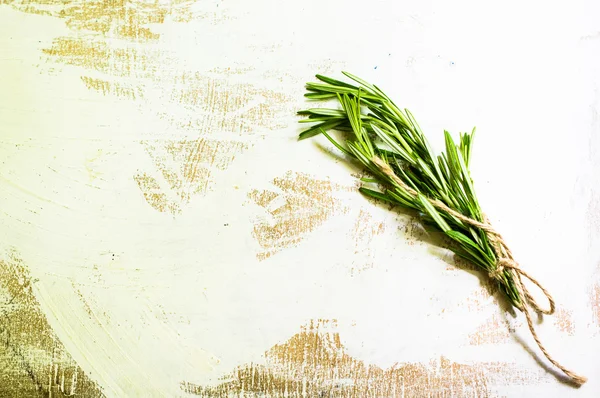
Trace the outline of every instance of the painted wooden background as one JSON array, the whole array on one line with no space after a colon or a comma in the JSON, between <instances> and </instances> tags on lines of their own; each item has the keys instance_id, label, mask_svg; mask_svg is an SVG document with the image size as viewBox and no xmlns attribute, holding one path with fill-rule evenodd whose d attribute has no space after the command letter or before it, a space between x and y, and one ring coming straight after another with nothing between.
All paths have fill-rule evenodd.
<instances>
[{"instance_id":1,"label":"painted wooden background","mask_svg":"<svg viewBox=\"0 0 600 398\"><path fill-rule=\"evenodd\" d=\"M594 1L331 1L209 0L193 1L53 0L0 0L0 397L598 397L600 389L600 10ZM317 72L337 77L345 69L385 88L399 105L412 110L435 147L441 148L443 128L456 134L478 126L472 169L482 205L524 266L546 284L560 305L556 316L544 318L538 332L553 355L591 380L579 390L566 385L546 369L522 318L505 310L484 277L456 260L415 219L361 197L356 188L362 171L347 164L323 138L299 142L296 111L306 106L302 87Z\"/></svg>"}]
</instances>

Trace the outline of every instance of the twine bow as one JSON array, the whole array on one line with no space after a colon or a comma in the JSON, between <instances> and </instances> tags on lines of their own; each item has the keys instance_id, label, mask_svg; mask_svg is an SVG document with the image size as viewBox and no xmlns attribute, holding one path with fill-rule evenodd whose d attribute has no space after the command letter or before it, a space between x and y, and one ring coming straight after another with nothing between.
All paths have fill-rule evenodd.
<instances>
[{"instance_id":1,"label":"twine bow","mask_svg":"<svg viewBox=\"0 0 600 398\"><path fill-rule=\"evenodd\" d=\"M583 384L587 381L586 377L577 374L562 365L551 356L540 340L535 330L530 310L549 315L553 314L555 310L555 301L549 292L533 277L522 269L514 259L513 255L502 237L491 225L487 216L483 215L484 222L472 219L452 209L438 199L426 198L433 206L450 214L461 221L472 226L479 228L485 232L497 256L496 268L489 272L489 277L501 283L505 281L505 273L510 273L513 278L522 303L516 308L524 312L530 332L538 346L548 360L572 380L579 385ZM398 185L415 198L420 194L403 182L386 163L376 156L371 159L378 169L394 183ZM523 283L523 278L527 279L538 287L547 298L550 308L545 309L541 307Z\"/></svg>"}]
</instances>

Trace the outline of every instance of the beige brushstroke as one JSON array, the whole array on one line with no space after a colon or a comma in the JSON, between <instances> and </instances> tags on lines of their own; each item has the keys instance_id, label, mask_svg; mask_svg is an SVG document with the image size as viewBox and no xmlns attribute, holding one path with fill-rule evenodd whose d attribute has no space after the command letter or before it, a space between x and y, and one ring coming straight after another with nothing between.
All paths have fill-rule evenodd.
<instances>
[{"instance_id":1,"label":"beige brushstroke","mask_svg":"<svg viewBox=\"0 0 600 398\"><path fill-rule=\"evenodd\" d=\"M192 129L207 133L216 132L228 132L245 136L260 129L274 130L286 127L288 122L286 116L294 113L292 106L294 99L286 93L261 88L245 83L240 83L228 78L230 72L225 70L223 76L197 72L186 71L170 77L166 89L165 95L172 102L183 106L187 113L181 115L159 114L166 120L172 120L173 124L180 128Z\"/></svg>"},{"instance_id":2,"label":"beige brushstroke","mask_svg":"<svg viewBox=\"0 0 600 398\"><path fill-rule=\"evenodd\" d=\"M397 364L387 369L364 363L348 354L336 329L336 321L314 320L283 344L276 345L266 352L264 364L249 364L238 367L215 386L209 388L182 381L181 388L185 392L208 398L213 398L243 395L249 396L288 397L387 397L396 396L419 397L424 396L447 397L470 397L495 396L493 386L525 385L534 383L539 380L539 375L525 370L509 363L488 363L460 364L443 357L429 363L413 363Z\"/></svg>"},{"instance_id":3,"label":"beige brushstroke","mask_svg":"<svg viewBox=\"0 0 600 398\"><path fill-rule=\"evenodd\" d=\"M139 41L156 40L161 36L148 27L152 24L163 24L168 16L172 16L174 21L182 22L192 20L193 16L189 8L194 3L190 1L150 2L135 0L113 0L109 1L101 0L85 0L71 1L49 0L34 1L23 0L9 2L16 9L23 12L47 15L65 19L67 25L74 30L87 31L118 38Z\"/></svg>"},{"instance_id":4,"label":"beige brushstroke","mask_svg":"<svg viewBox=\"0 0 600 398\"><path fill-rule=\"evenodd\" d=\"M485 307L487 302L489 302L490 296L496 293L497 288L492 292L490 292L490 288L494 285L490 285L478 288L473 294L466 298L466 300L460 305L466 307L470 311L481 311Z\"/></svg>"},{"instance_id":5,"label":"beige brushstroke","mask_svg":"<svg viewBox=\"0 0 600 398\"><path fill-rule=\"evenodd\" d=\"M81 76L81 79L87 88L96 91L105 95L113 95L133 100L137 99L143 96L143 93L140 88L128 87L117 82L112 82L105 80L83 76Z\"/></svg>"},{"instance_id":6,"label":"beige brushstroke","mask_svg":"<svg viewBox=\"0 0 600 398\"><path fill-rule=\"evenodd\" d=\"M140 52L134 48L124 47L112 47L102 38L86 36L78 36L74 37L61 37L54 40L50 48L42 50L44 54L48 55L50 60L68 65L82 67L88 70L104 73L111 76L137 78L151 78L153 69L161 62L157 59L162 54L157 50Z\"/></svg>"},{"instance_id":7,"label":"beige brushstroke","mask_svg":"<svg viewBox=\"0 0 600 398\"><path fill-rule=\"evenodd\" d=\"M158 182L152 177L144 173L134 175L134 178L144 196L147 203L155 209L161 212L169 212L173 214L179 213L180 209L177 203L170 201L162 190Z\"/></svg>"},{"instance_id":8,"label":"beige brushstroke","mask_svg":"<svg viewBox=\"0 0 600 398\"><path fill-rule=\"evenodd\" d=\"M383 234L385 231L385 225L383 222L375 223L370 213L369 213L363 209L361 209L353 227L352 236L355 248L354 253L358 258L361 263L354 263L352 270L352 272L365 270L373 267L374 253L372 242L375 236Z\"/></svg>"},{"instance_id":9,"label":"beige brushstroke","mask_svg":"<svg viewBox=\"0 0 600 398\"><path fill-rule=\"evenodd\" d=\"M592 286L590 294L590 300L592 309L592 313L594 321L595 321L596 325L600 326L600 283L596 282Z\"/></svg>"},{"instance_id":10,"label":"beige brushstroke","mask_svg":"<svg viewBox=\"0 0 600 398\"><path fill-rule=\"evenodd\" d=\"M243 75L247 73L255 71L255 68L250 66L242 67L226 67L212 68L209 72L214 74L218 76L230 76Z\"/></svg>"},{"instance_id":11,"label":"beige brushstroke","mask_svg":"<svg viewBox=\"0 0 600 398\"><path fill-rule=\"evenodd\" d=\"M282 249L294 246L298 243L309 233L321 225L334 214L339 211L347 211L333 195L334 191L348 189L335 184L328 180L316 180L303 173L294 173L289 171L282 177L275 178L272 182L278 191L264 190L253 190L248 195L251 200L267 211L274 221L273 222L262 220L257 222L254 226L253 235L263 250L256 255L258 259L263 260L270 257Z\"/></svg>"},{"instance_id":12,"label":"beige brushstroke","mask_svg":"<svg viewBox=\"0 0 600 398\"><path fill-rule=\"evenodd\" d=\"M179 141L169 140L144 141L143 143L158 172L167 185L163 187L156 179L145 173L134 176L149 205L162 212L166 211L175 214L181 212L181 207L187 205L194 196L205 194L213 182L211 175L213 171L226 169L237 155L248 148L248 144L238 141L207 138L202 138L195 140L183 140ZM176 198L170 199L166 192L173 193Z\"/></svg>"},{"instance_id":13,"label":"beige brushstroke","mask_svg":"<svg viewBox=\"0 0 600 398\"><path fill-rule=\"evenodd\" d=\"M151 112L175 129L169 136L177 135L191 137L186 141L164 139L142 142L156 168L152 170L141 170L134 178L148 203L155 209L175 214L181 212L194 196L206 193L214 183L212 176L214 169L224 170L236 155L252 146L252 135L262 130L272 130L286 127L285 116L295 112L291 107L292 98L286 94L230 79L231 75L250 72L252 68L216 69L206 72L178 69L178 59L166 51L152 47L136 48L124 42L107 41L105 37L116 27L129 30L125 38L149 37L140 26L149 23L163 23L166 11L162 8L144 6L130 14L119 9L125 6L120 3L113 3L103 12L98 2L90 5L75 3L57 16L66 18L70 27L78 34L55 39L51 47L43 50L49 61L81 68L81 81L88 89L103 95L110 95L136 102L144 112ZM94 36L80 34L90 24L100 35ZM165 111L165 103L178 107L178 112ZM127 24L120 22L124 14L132 21ZM226 133L222 138L215 138L216 133ZM99 17L103 22L102 26L95 25ZM157 92L161 101L155 101ZM159 14L153 16L152 10Z\"/></svg>"},{"instance_id":14,"label":"beige brushstroke","mask_svg":"<svg viewBox=\"0 0 600 398\"><path fill-rule=\"evenodd\" d=\"M497 313L477 328L475 332L468 337L470 345L497 344L507 343L510 339L510 324L505 320L503 320Z\"/></svg>"},{"instance_id":15,"label":"beige brushstroke","mask_svg":"<svg viewBox=\"0 0 600 398\"><path fill-rule=\"evenodd\" d=\"M591 192L591 197L590 197L586 211L586 218L588 229L590 236L590 244L594 244L600 234L600 194L595 192Z\"/></svg>"},{"instance_id":16,"label":"beige brushstroke","mask_svg":"<svg viewBox=\"0 0 600 398\"><path fill-rule=\"evenodd\" d=\"M35 282L18 256L13 251L5 261L0 261L0 397L65 397L69 396L91 398L104 396L99 386L82 371L67 352L52 330L34 295L32 286Z\"/></svg>"},{"instance_id":17,"label":"beige brushstroke","mask_svg":"<svg viewBox=\"0 0 600 398\"><path fill-rule=\"evenodd\" d=\"M556 312L554 318L554 323L560 331L565 333L570 336L575 336L575 331L572 312L563 308L556 309Z\"/></svg>"}]
</instances>

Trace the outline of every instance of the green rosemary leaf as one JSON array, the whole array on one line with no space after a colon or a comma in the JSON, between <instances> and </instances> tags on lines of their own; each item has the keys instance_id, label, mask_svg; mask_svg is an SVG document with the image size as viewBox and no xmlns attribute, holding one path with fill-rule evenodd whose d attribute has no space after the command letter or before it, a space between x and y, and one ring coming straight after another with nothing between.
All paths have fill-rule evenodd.
<instances>
[{"instance_id":1,"label":"green rosemary leaf","mask_svg":"<svg viewBox=\"0 0 600 398\"><path fill-rule=\"evenodd\" d=\"M334 139L325 131L321 129L321 133L338 149L345 154L349 156L354 157L354 155L349 151L344 148Z\"/></svg>"},{"instance_id":2,"label":"green rosemary leaf","mask_svg":"<svg viewBox=\"0 0 600 398\"><path fill-rule=\"evenodd\" d=\"M396 153L400 155L402 159L412 164L415 163L414 159L407 153L405 149L392 139L391 139L389 135L380 128L377 124L373 123L371 126L373 130L382 141L386 144Z\"/></svg>"},{"instance_id":3,"label":"green rosemary leaf","mask_svg":"<svg viewBox=\"0 0 600 398\"><path fill-rule=\"evenodd\" d=\"M485 270L489 272L489 265L480 258L472 254L461 246L454 246L450 248L455 254L471 263L476 265Z\"/></svg>"},{"instance_id":4,"label":"green rosemary leaf","mask_svg":"<svg viewBox=\"0 0 600 398\"><path fill-rule=\"evenodd\" d=\"M422 158L418 158L417 161L419 165L420 168L423 172L435 186L438 190L442 189L441 183L437 180L436 176L434 175L429 167Z\"/></svg>"},{"instance_id":5,"label":"green rosemary leaf","mask_svg":"<svg viewBox=\"0 0 600 398\"><path fill-rule=\"evenodd\" d=\"M448 157L447 160L450 171L450 176L456 179L461 179L461 171L460 167L458 163L458 156L455 143L454 142L448 131L444 131L444 135L446 147L446 153Z\"/></svg>"},{"instance_id":6,"label":"green rosemary leaf","mask_svg":"<svg viewBox=\"0 0 600 398\"><path fill-rule=\"evenodd\" d=\"M481 212L477 201L475 197L474 187L473 187L469 172L466 165L465 161L461 152L457 152L458 162L461 169L463 176L463 180L464 190L467 199L466 204L467 202L470 212L470 216L475 218L479 221L481 221Z\"/></svg>"},{"instance_id":7,"label":"green rosemary leaf","mask_svg":"<svg viewBox=\"0 0 600 398\"><path fill-rule=\"evenodd\" d=\"M441 230L445 233L451 232L451 229L444 219L440 215L437 210L433 207L428 199L423 195L419 194L419 199L423 208L430 217L434 220Z\"/></svg>"},{"instance_id":8,"label":"green rosemary leaf","mask_svg":"<svg viewBox=\"0 0 600 398\"><path fill-rule=\"evenodd\" d=\"M326 122L335 120L336 119L337 119L342 122L343 122L344 118L335 118L327 116L322 116L324 117L312 117L305 119L300 120L299 123L312 123L324 121Z\"/></svg>"},{"instance_id":9,"label":"green rosemary leaf","mask_svg":"<svg viewBox=\"0 0 600 398\"><path fill-rule=\"evenodd\" d=\"M337 109L321 108L309 108L311 109L303 110L296 113L299 115L313 115L339 117L344 117L347 115L342 111Z\"/></svg>"},{"instance_id":10,"label":"green rosemary leaf","mask_svg":"<svg viewBox=\"0 0 600 398\"><path fill-rule=\"evenodd\" d=\"M368 167L371 171L375 170L370 160L370 154L367 152L365 155L365 149L360 143L356 143L351 141L347 141L347 145L349 149L352 153L364 166Z\"/></svg>"},{"instance_id":11,"label":"green rosemary leaf","mask_svg":"<svg viewBox=\"0 0 600 398\"><path fill-rule=\"evenodd\" d=\"M481 249L478 245L465 235L460 232L452 230L450 230L445 233L450 237L461 244L464 249L469 249L469 253L470 252L481 259L482 263L489 264L493 264L493 259L487 257L487 254L483 251Z\"/></svg>"},{"instance_id":12,"label":"green rosemary leaf","mask_svg":"<svg viewBox=\"0 0 600 398\"><path fill-rule=\"evenodd\" d=\"M368 92L373 93L377 90L374 86L367 82L362 79L358 78L358 77L353 75L348 72L343 71L342 73L346 76L350 78L355 81L368 90Z\"/></svg>"},{"instance_id":13,"label":"green rosemary leaf","mask_svg":"<svg viewBox=\"0 0 600 398\"><path fill-rule=\"evenodd\" d=\"M335 119L330 121L321 123L310 128L302 132L299 136L299 140L311 137L320 133L321 131L335 128L342 123L343 119Z\"/></svg>"},{"instance_id":14,"label":"green rosemary leaf","mask_svg":"<svg viewBox=\"0 0 600 398\"><path fill-rule=\"evenodd\" d=\"M335 98L335 94L329 93L311 92L303 94L305 97L311 99L318 100L322 100Z\"/></svg>"},{"instance_id":15,"label":"green rosemary leaf","mask_svg":"<svg viewBox=\"0 0 600 398\"><path fill-rule=\"evenodd\" d=\"M381 192L373 190L367 188L361 187L360 189L359 187L359 192L367 196L380 200L387 202L393 203L393 200Z\"/></svg>"},{"instance_id":16,"label":"green rosemary leaf","mask_svg":"<svg viewBox=\"0 0 600 398\"><path fill-rule=\"evenodd\" d=\"M361 180L359 181L366 183L379 183L379 180L375 178L370 178L364 177L359 179Z\"/></svg>"},{"instance_id":17,"label":"green rosemary leaf","mask_svg":"<svg viewBox=\"0 0 600 398\"><path fill-rule=\"evenodd\" d=\"M403 190L399 188L395 190L390 190L386 193L392 198L393 198L396 203L408 208L416 210L420 210L420 207L414 202L413 198L409 195Z\"/></svg>"},{"instance_id":18,"label":"green rosemary leaf","mask_svg":"<svg viewBox=\"0 0 600 398\"><path fill-rule=\"evenodd\" d=\"M411 161L409 162L415 164L413 156L414 151L409 143L402 135L395 124L391 121L391 123L387 123L378 119L374 119L371 124L377 124L386 129L394 137L392 138L398 141L398 142L410 156Z\"/></svg>"},{"instance_id":19,"label":"green rosemary leaf","mask_svg":"<svg viewBox=\"0 0 600 398\"><path fill-rule=\"evenodd\" d=\"M463 135L461 135L461 139L460 144L463 155L467 169L469 166L469 161L470 163L472 145L473 139L475 132L475 126L470 134L466 133Z\"/></svg>"},{"instance_id":20,"label":"green rosemary leaf","mask_svg":"<svg viewBox=\"0 0 600 398\"><path fill-rule=\"evenodd\" d=\"M349 88L354 90L358 90L358 87L352 85L345 82L344 82L331 78L318 74L317 73L316 78L326 83L336 86L344 87Z\"/></svg>"},{"instance_id":21,"label":"green rosemary leaf","mask_svg":"<svg viewBox=\"0 0 600 398\"><path fill-rule=\"evenodd\" d=\"M400 176L405 183L409 186L416 191L418 191L419 190L412 178L410 178L405 170L403 170L399 165L397 169L397 170L400 175Z\"/></svg>"},{"instance_id":22,"label":"green rosemary leaf","mask_svg":"<svg viewBox=\"0 0 600 398\"><path fill-rule=\"evenodd\" d=\"M439 168L445 181L449 181L450 179L450 172L448 166L447 160L444 152L440 155L438 155L438 160Z\"/></svg>"},{"instance_id":23,"label":"green rosemary leaf","mask_svg":"<svg viewBox=\"0 0 600 398\"><path fill-rule=\"evenodd\" d=\"M332 93L347 94L353 94L356 90L351 88L339 86L335 86L330 84L318 83L307 83L307 88L310 90Z\"/></svg>"}]
</instances>

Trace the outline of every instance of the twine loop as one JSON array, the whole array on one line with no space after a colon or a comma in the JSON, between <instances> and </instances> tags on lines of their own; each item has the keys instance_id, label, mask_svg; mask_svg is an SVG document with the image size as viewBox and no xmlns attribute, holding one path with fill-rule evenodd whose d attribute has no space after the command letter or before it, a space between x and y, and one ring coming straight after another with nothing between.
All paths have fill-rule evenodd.
<instances>
[{"instance_id":1,"label":"twine loop","mask_svg":"<svg viewBox=\"0 0 600 398\"><path fill-rule=\"evenodd\" d=\"M497 257L494 269L490 270L488 274L491 279L503 284L507 284L507 277L511 276L514 282L521 301L517 306L525 315L530 332L540 349L549 361L566 375L574 382L579 385L583 384L587 381L586 377L577 374L562 365L551 356L540 340L534 327L530 309L543 314L550 315L555 312L555 301L549 292L534 278L522 269L514 259L513 255L500 234L493 228L486 215L482 214L483 222L468 217L452 209L440 200L428 198L426 199L435 207L446 212L466 224L479 228L485 232L492 246ZM399 186L415 198L421 196L418 192L403 182L394 172L389 165L375 155L371 160L381 173L388 177L391 182ZM541 307L523 283L523 278L527 279L542 291L549 303L549 310Z\"/></svg>"}]
</instances>

